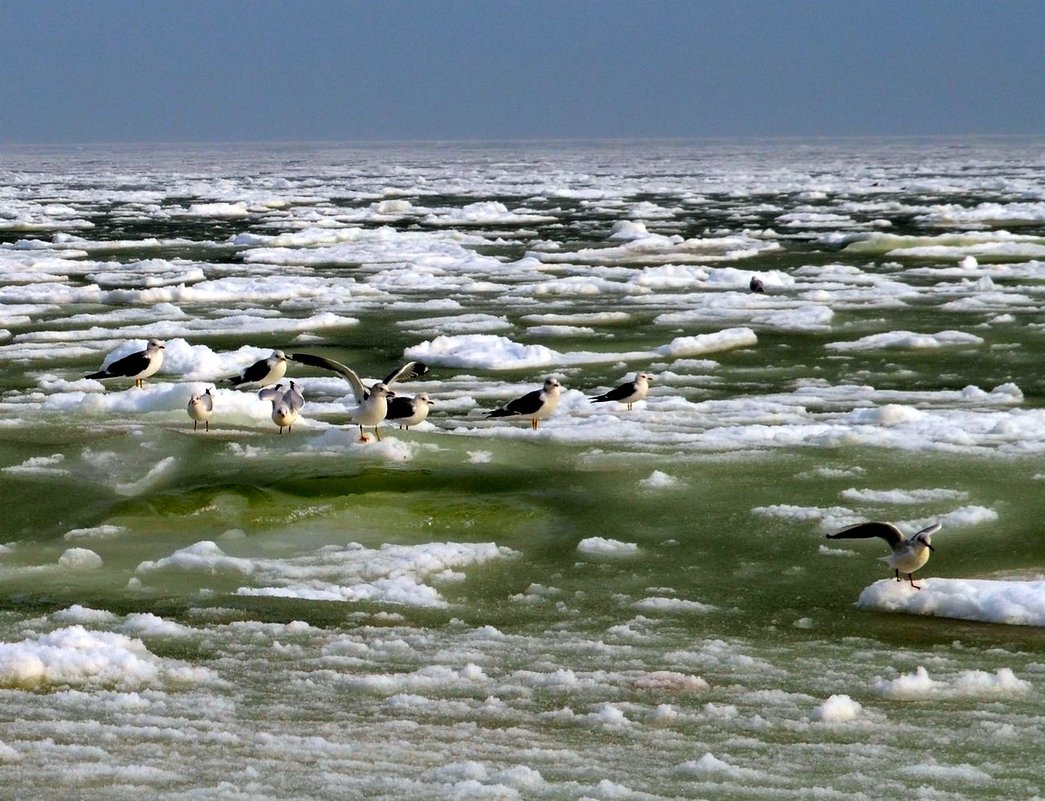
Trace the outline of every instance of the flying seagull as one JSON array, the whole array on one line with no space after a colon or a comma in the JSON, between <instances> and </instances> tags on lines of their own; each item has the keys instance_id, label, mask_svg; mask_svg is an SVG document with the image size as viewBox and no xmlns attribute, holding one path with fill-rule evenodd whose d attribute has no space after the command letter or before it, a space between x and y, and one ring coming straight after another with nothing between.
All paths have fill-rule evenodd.
<instances>
[{"instance_id":1,"label":"flying seagull","mask_svg":"<svg viewBox=\"0 0 1045 801\"><path fill-rule=\"evenodd\" d=\"M649 382L654 377L646 373L640 372L635 374L634 380L619 385L613 389L601 395L589 398L593 402L603 402L614 401L626 404L629 412L632 408L633 403L644 399L648 393Z\"/></svg>"},{"instance_id":2,"label":"flying seagull","mask_svg":"<svg viewBox=\"0 0 1045 801\"><path fill-rule=\"evenodd\" d=\"M388 410L388 400L395 397L394 391L390 389L390 385L397 381L414 379L428 372L428 366L418 361L410 361L400 366L381 381L371 387L366 386L355 371L340 362L311 354L295 353L290 356L293 361L335 372L347 380L359 406L352 416L359 426L360 431L359 442L369 441L364 432L364 426L372 426L376 437L380 442L379 425L386 417Z\"/></svg>"},{"instance_id":3,"label":"flying seagull","mask_svg":"<svg viewBox=\"0 0 1045 801\"><path fill-rule=\"evenodd\" d=\"M299 416L299 411L304 403L303 395L292 381L290 389L284 391L282 384L264 388L258 394L259 399L271 401L272 406L271 419L279 428L279 433L282 434L283 428L287 428L288 432L292 430L292 426Z\"/></svg>"},{"instance_id":4,"label":"flying seagull","mask_svg":"<svg viewBox=\"0 0 1045 801\"><path fill-rule=\"evenodd\" d=\"M756 293L764 293L765 289L763 281L758 277L753 275L750 280L749 285L749 291Z\"/></svg>"},{"instance_id":5,"label":"flying seagull","mask_svg":"<svg viewBox=\"0 0 1045 801\"><path fill-rule=\"evenodd\" d=\"M397 396L388 401L386 419L399 424L400 428L408 429L426 419L430 410L430 406L436 403L427 394L423 392L413 397Z\"/></svg>"},{"instance_id":6,"label":"flying seagull","mask_svg":"<svg viewBox=\"0 0 1045 801\"><path fill-rule=\"evenodd\" d=\"M189 416L193 421L193 431L197 430L199 422L205 422L205 431L209 431L209 420L212 415L213 407L213 397L209 388L202 394L193 393L187 405L187 411Z\"/></svg>"},{"instance_id":7,"label":"flying seagull","mask_svg":"<svg viewBox=\"0 0 1045 801\"><path fill-rule=\"evenodd\" d=\"M880 558L894 568L896 580L902 581L901 572L906 573L912 587L922 589L914 581L913 574L925 565L934 549L931 543L931 535L941 528L941 523L935 523L906 538L894 524L883 522L866 522L847 527L835 533L826 535L829 539L862 539L876 537L884 539L893 551L891 555Z\"/></svg>"},{"instance_id":8,"label":"flying seagull","mask_svg":"<svg viewBox=\"0 0 1045 801\"><path fill-rule=\"evenodd\" d=\"M145 379L156 373L160 368L163 362L164 343L156 339L149 339L145 350L136 352L115 361L101 370L85 376L89 379L104 379L120 377L127 378L133 378L137 388L143 388Z\"/></svg>"},{"instance_id":9,"label":"flying seagull","mask_svg":"<svg viewBox=\"0 0 1045 801\"><path fill-rule=\"evenodd\" d=\"M234 387L250 386L260 388L274 384L280 381L286 373L287 367L287 358L283 350L274 350L272 354L265 359L258 360L243 370L239 375L228 378L227 381Z\"/></svg>"},{"instance_id":10,"label":"flying seagull","mask_svg":"<svg viewBox=\"0 0 1045 801\"><path fill-rule=\"evenodd\" d=\"M555 378L549 377L545 381L542 389L532 391L487 414L487 417L496 417L515 416L527 418L531 423L531 428L535 430L539 428L539 420L551 414L559 403L561 386Z\"/></svg>"}]
</instances>

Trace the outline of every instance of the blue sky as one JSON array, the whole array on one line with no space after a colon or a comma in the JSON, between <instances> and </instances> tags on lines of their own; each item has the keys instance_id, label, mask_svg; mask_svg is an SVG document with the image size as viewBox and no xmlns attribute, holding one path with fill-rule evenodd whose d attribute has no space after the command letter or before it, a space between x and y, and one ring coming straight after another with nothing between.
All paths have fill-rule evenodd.
<instances>
[{"instance_id":1,"label":"blue sky","mask_svg":"<svg viewBox=\"0 0 1045 801\"><path fill-rule=\"evenodd\" d=\"M1045 134L1045 3L1041 0L737 0L674 2L563 0L391 2L152 0L0 2L0 143L444 140L583 138L1014 134Z\"/></svg>"}]
</instances>

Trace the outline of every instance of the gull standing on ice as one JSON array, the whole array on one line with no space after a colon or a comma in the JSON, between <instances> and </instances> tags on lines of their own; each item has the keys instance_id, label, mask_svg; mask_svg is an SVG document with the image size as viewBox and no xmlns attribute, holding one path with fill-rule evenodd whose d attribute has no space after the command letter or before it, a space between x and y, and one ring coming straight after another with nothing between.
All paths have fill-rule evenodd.
<instances>
[{"instance_id":1,"label":"gull standing on ice","mask_svg":"<svg viewBox=\"0 0 1045 801\"><path fill-rule=\"evenodd\" d=\"M262 389L258 394L260 399L270 401L272 405L271 419L279 428L279 433L282 434L283 428L287 428L288 432L292 430L292 426L299 416L299 411L305 402L303 396L292 381L291 388L284 392L281 384Z\"/></svg>"},{"instance_id":2,"label":"gull standing on ice","mask_svg":"<svg viewBox=\"0 0 1045 801\"><path fill-rule=\"evenodd\" d=\"M133 378L137 388L143 388L145 379L156 373L160 368L163 362L164 343L156 339L150 339L145 349L120 358L101 370L85 376L89 379L104 379L118 377Z\"/></svg>"},{"instance_id":3,"label":"gull standing on ice","mask_svg":"<svg viewBox=\"0 0 1045 801\"><path fill-rule=\"evenodd\" d=\"M765 291L764 282L758 277L753 275L750 280L749 285L749 291L756 293L764 293Z\"/></svg>"},{"instance_id":4,"label":"gull standing on ice","mask_svg":"<svg viewBox=\"0 0 1045 801\"><path fill-rule=\"evenodd\" d=\"M368 388L355 371L340 362L311 354L293 353L290 358L295 361L335 372L347 380L356 399L359 408L351 415L358 424L360 431L359 442L369 441L364 432L364 426L373 427L376 438L380 441L379 425L386 417L388 410L388 400L395 397L395 392L389 388L391 384L400 380L409 380L420 376L428 372L428 366L421 362L411 361L399 367L391 373L382 381Z\"/></svg>"},{"instance_id":5,"label":"gull standing on ice","mask_svg":"<svg viewBox=\"0 0 1045 801\"><path fill-rule=\"evenodd\" d=\"M882 522L866 522L847 527L835 533L826 535L829 539L862 539L876 537L884 539L893 551L891 555L879 558L894 568L896 580L902 582L901 572L906 573L912 587L921 589L914 581L913 574L925 565L934 549L931 543L931 535L941 528L941 523L935 523L906 538L894 524Z\"/></svg>"},{"instance_id":6,"label":"gull standing on ice","mask_svg":"<svg viewBox=\"0 0 1045 801\"><path fill-rule=\"evenodd\" d=\"M395 396L388 401L386 419L399 424L400 428L408 429L426 419L430 410L430 405L434 405L435 401L430 398L427 393L423 392L413 397Z\"/></svg>"},{"instance_id":7,"label":"gull standing on ice","mask_svg":"<svg viewBox=\"0 0 1045 801\"><path fill-rule=\"evenodd\" d=\"M287 358L283 350L275 350L268 358L257 361L246 368L237 376L227 379L232 386L237 388L246 385L261 388L274 384L281 380L287 371Z\"/></svg>"},{"instance_id":8,"label":"gull standing on ice","mask_svg":"<svg viewBox=\"0 0 1045 801\"><path fill-rule=\"evenodd\" d=\"M558 405L560 398L561 385L554 377L548 377L545 381L542 389L532 391L487 414L487 417L494 417L515 416L527 418L531 421L531 429L535 430L539 429L539 420L544 418L551 414Z\"/></svg>"},{"instance_id":9,"label":"gull standing on ice","mask_svg":"<svg viewBox=\"0 0 1045 801\"><path fill-rule=\"evenodd\" d=\"M633 380L619 385L613 389L601 395L589 398L593 402L603 402L614 401L626 404L629 411L632 410L633 403L644 399L647 394L652 376L642 372L638 372Z\"/></svg>"},{"instance_id":10,"label":"gull standing on ice","mask_svg":"<svg viewBox=\"0 0 1045 801\"><path fill-rule=\"evenodd\" d=\"M202 394L193 393L187 405L187 411L189 416L193 421L194 426L193 431L197 430L198 422L205 422L205 431L209 431L209 419L211 418L213 409L213 397L209 388Z\"/></svg>"}]
</instances>

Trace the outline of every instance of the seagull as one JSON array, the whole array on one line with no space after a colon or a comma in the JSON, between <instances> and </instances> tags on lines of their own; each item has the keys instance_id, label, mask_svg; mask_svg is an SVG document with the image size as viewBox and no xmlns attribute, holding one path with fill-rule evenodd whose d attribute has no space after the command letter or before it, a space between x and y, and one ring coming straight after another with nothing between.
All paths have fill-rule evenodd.
<instances>
[{"instance_id":1,"label":"seagull","mask_svg":"<svg viewBox=\"0 0 1045 801\"><path fill-rule=\"evenodd\" d=\"M879 537L885 540L893 551L891 555L880 558L894 568L896 580L902 582L901 572L906 573L911 584L916 589L922 589L913 582L913 574L927 563L931 552L935 550L931 544L931 535L941 528L941 523L935 523L906 538L894 524L883 522L866 522L847 527L833 534L825 535L831 539L859 539Z\"/></svg>"},{"instance_id":2,"label":"seagull","mask_svg":"<svg viewBox=\"0 0 1045 801\"><path fill-rule=\"evenodd\" d=\"M430 405L434 405L435 401L430 398L427 393L423 392L413 397L397 396L388 401L386 419L398 423L401 428L409 429L412 425L416 425L426 419L430 410Z\"/></svg>"},{"instance_id":3,"label":"seagull","mask_svg":"<svg viewBox=\"0 0 1045 801\"><path fill-rule=\"evenodd\" d=\"M649 382L654 377L646 373L640 372L635 374L634 380L619 385L613 389L601 395L589 398L593 402L617 401L626 404L629 412L632 408L633 403L644 399L648 393Z\"/></svg>"},{"instance_id":4,"label":"seagull","mask_svg":"<svg viewBox=\"0 0 1045 801\"><path fill-rule=\"evenodd\" d=\"M756 276L752 276L749 285L749 291L756 293L764 293L765 289L763 281Z\"/></svg>"},{"instance_id":5,"label":"seagull","mask_svg":"<svg viewBox=\"0 0 1045 801\"><path fill-rule=\"evenodd\" d=\"M238 376L231 377L226 380L234 387L249 385L260 388L277 383L285 375L287 368L287 358L283 350L274 350L270 357L255 362L243 370Z\"/></svg>"},{"instance_id":6,"label":"seagull","mask_svg":"<svg viewBox=\"0 0 1045 801\"><path fill-rule=\"evenodd\" d=\"M209 420L212 415L213 407L213 398L209 387L202 395L194 393L191 397L187 405L187 411L189 416L193 421L195 432L199 422L205 422L205 431L209 431Z\"/></svg>"},{"instance_id":7,"label":"seagull","mask_svg":"<svg viewBox=\"0 0 1045 801\"><path fill-rule=\"evenodd\" d=\"M531 428L536 431L539 427L539 420L551 414L559 403L561 386L555 378L549 377L545 381L542 389L532 391L511 401L504 406L488 413L486 417L518 416L528 418L531 422Z\"/></svg>"},{"instance_id":8,"label":"seagull","mask_svg":"<svg viewBox=\"0 0 1045 801\"><path fill-rule=\"evenodd\" d=\"M149 339L145 350L136 352L115 361L97 372L86 375L87 379L104 379L118 377L133 378L137 388L143 388L145 379L156 373L160 368L163 362L164 343L156 339Z\"/></svg>"},{"instance_id":9,"label":"seagull","mask_svg":"<svg viewBox=\"0 0 1045 801\"><path fill-rule=\"evenodd\" d=\"M355 371L340 362L311 354L295 353L289 357L294 361L335 372L347 380L359 406L352 416L359 425L360 433L359 442L369 441L364 432L364 425L373 427L376 438L380 442L379 425L386 417L388 410L388 399L396 396L390 385L396 381L407 380L418 377L428 372L428 367L423 362L411 361L400 366L381 381L369 388L364 384Z\"/></svg>"},{"instance_id":10,"label":"seagull","mask_svg":"<svg viewBox=\"0 0 1045 801\"><path fill-rule=\"evenodd\" d=\"M291 431L293 423L297 421L300 409L304 403L303 395L292 381L291 387L284 392L281 384L262 389L258 394L260 399L270 401L272 405L271 419L278 427L281 435L284 427Z\"/></svg>"}]
</instances>

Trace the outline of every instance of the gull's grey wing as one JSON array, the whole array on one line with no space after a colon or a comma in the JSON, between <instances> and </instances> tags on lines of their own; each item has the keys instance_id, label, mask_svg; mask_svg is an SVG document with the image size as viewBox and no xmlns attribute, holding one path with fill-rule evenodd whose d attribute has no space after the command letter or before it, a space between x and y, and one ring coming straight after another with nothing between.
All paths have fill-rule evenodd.
<instances>
[{"instance_id":1,"label":"gull's grey wing","mask_svg":"<svg viewBox=\"0 0 1045 801\"><path fill-rule=\"evenodd\" d=\"M826 536L832 539L848 539L883 538L894 551L904 543L904 536L893 524L881 522L866 522L849 526Z\"/></svg>"},{"instance_id":2,"label":"gull's grey wing","mask_svg":"<svg viewBox=\"0 0 1045 801\"><path fill-rule=\"evenodd\" d=\"M363 403L369 393L357 374L350 368L340 362L317 355L302 353L293 353L288 356L293 361L331 371L340 375L348 381L356 398L357 403Z\"/></svg>"},{"instance_id":3,"label":"gull's grey wing","mask_svg":"<svg viewBox=\"0 0 1045 801\"><path fill-rule=\"evenodd\" d=\"M258 396L261 400L276 401L281 400L283 393L282 384L276 384L276 385L265 388L259 391Z\"/></svg>"},{"instance_id":4,"label":"gull's grey wing","mask_svg":"<svg viewBox=\"0 0 1045 801\"><path fill-rule=\"evenodd\" d=\"M418 361L410 361L399 367L382 380L387 387L396 381L408 381L421 376L428 372L429 369L425 363Z\"/></svg>"},{"instance_id":5,"label":"gull's grey wing","mask_svg":"<svg viewBox=\"0 0 1045 801\"><path fill-rule=\"evenodd\" d=\"M304 402L303 394L295 382L291 381L289 389L282 395L282 401L288 405L292 410L297 411L303 408Z\"/></svg>"},{"instance_id":6,"label":"gull's grey wing","mask_svg":"<svg viewBox=\"0 0 1045 801\"><path fill-rule=\"evenodd\" d=\"M209 411L213 411L213 395L212 397L209 387L200 398L201 402L205 410Z\"/></svg>"}]
</instances>

